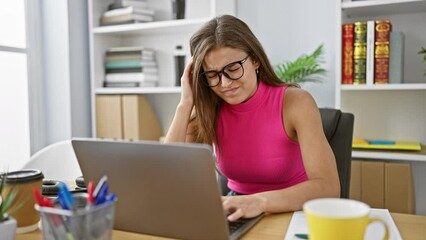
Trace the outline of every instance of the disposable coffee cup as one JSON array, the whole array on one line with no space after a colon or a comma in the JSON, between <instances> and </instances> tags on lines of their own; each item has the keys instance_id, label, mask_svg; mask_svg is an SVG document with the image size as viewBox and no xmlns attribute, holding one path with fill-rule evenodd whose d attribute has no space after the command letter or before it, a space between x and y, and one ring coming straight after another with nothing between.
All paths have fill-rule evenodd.
<instances>
[{"instance_id":1,"label":"disposable coffee cup","mask_svg":"<svg viewBox=\"0 0 426 240\"><path fill-rule=\"evenodd\" d=\"M7 173L4 192L2 193L2 197L5 197L12 189L17 190L17 194L10 208L10 209L14 209L18 205L18 210L10 215L17 220L17 234L24 233L36 230L38 227L38 223L40 219L38 212L34 209L35 199L32 192L34 187L40 190L41 192L42 186L43 173L39 170L31 169L26 169ZM5 178L4 174L0 176L3 180Z\"/></svg>"}]
</instances>

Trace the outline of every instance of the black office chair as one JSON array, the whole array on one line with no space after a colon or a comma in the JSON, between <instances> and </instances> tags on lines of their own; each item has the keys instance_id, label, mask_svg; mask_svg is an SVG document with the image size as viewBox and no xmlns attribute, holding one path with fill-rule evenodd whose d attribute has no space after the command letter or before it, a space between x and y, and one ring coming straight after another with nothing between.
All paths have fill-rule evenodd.
<instances>
[{"instance_id":1,"label":"black office chair","mask_svg":"<svg viewBox=\"0 0 426 240\"><path fill-rule=\"evenodd\" d=\"M352 140L353 136L354 115L350 113L344 113L337 109L323 108L319 109L321 117L325 135L330 145L335 156L341 188L341 198L349 198L350 179L351 167ZM222 190L222 194L225 195L229 192L229 188L227 186L227 178L218 173L218 180Z\"/></svg>"},{"instance_id":2,"label":"black office chair","mask_svg":"<svg viewBox=\"0 0 426 240\"><path fill-rule=\"evenodd\" d=\"M349 198L350 181L351 165L352 144L354 123L354 115L351 113L344 113L339 110L326 108L320 108L319 110L320 112L325 135L331 147L336 159L337 166L341 188L341 198Z\"/></svg>"}]
</instances>

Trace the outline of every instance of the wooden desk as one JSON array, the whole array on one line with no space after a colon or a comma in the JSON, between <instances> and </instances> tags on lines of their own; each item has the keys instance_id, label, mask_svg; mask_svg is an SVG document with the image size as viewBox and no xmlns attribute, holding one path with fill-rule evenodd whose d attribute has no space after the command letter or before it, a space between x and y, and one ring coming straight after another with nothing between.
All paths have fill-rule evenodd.
<instances>
[{"instance_id":1,"label":"wooden desk","mask_svg":"<svg viewBox=\"0 0 426 240\"><path fill-rule=\"evenodd\" d=\"M266 216L247 233L243 236L242 240L256 240L260 239L271 240L283 240L288 226L291 219L292 213L284 213L282 214L274 214ZM392 216L400 232L403 239L417 240L424 239L426 235L426 216L421 216L405 214L391 213ZM114 230L113 235L113 239L140 240L163 240L168 238L158 237L140 234ZM41 240L42 236L40 231L37 231L29 233L16 235L16 240Z\"/></svg>"}]
</instances>

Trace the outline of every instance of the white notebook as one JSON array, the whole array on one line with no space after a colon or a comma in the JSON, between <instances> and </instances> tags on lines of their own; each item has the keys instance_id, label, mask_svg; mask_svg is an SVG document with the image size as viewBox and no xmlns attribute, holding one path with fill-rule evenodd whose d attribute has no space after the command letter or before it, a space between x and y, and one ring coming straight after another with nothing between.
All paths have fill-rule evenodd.
<instances>
[{"instance_id":1,"label":"white notebook","mask_svg":"<svg viewBox=\"0 0 426 240\"><path fill-rule=\"evenodd\" d=\"M303 211L296 211L293 215L286 234L284 240L302 240L294 235L297 233L308 233L308 228L306 219L305 215ZM384 220L388 224L389 230L389 234L390 240L402 240L402 238L388 210L389 209L377 209L373 208L370 213L370 217L378 217ZM366 237L365 235L365 240L373 240L382 239L384 233L384 229L380 223L371 223L367 228ZM381 226L376 226L376 224L379 225Z\"/></svg>"}]
</instances>

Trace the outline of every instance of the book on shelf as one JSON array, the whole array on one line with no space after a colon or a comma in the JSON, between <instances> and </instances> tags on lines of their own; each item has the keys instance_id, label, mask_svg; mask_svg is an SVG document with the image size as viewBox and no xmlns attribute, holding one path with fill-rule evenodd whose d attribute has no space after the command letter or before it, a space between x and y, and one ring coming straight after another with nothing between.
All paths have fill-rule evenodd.
<instances>
[{"instance_id":1,"label":"book on shelf","mask_svg":"<svg viewBox=\"0 0 426 240\"><path fill-rule=\"evenodd\" d=\"M385 84L389 83L389 44L390 38L391 24L389 20L375 20L376 26L375 42L374 77L374 84Z\"/></svg>"},{"instance_id":2,"label":"book on shelf","mask_svg":"<svg viewBox=\"0 0 426 240\"><path fill-rule=\"evenodd\" d=\"M121 7L109 9L108 11L104 12L103 17L114 17L123 16L129 14L135 13L138 15L153 16L154 16L154 10L152 9L140 7L133 5L124 5L124 3Z\"/></svg>"},{"instance_id":3,"label":"book on shelf","mask_svg":"<svg viewBox=\"0 0 426 240\"><path fill-rule=\"evenodd\" d=\"M103 13L100 20L100 24L103 26L107 25L124 24L142 22L152 22L154 19L154 12L150 9L146 9L136 8L132 6L124 6L124 7L112 9L107 11Z\"/></svg>"},{"instance_id":4,"label":"book on shelf","mask_svg":"<svg viewBox=\"0 0 426 240\"><path fill-rule=\"evenodd\" d=\"M116 73L106 74L105 79L106 82L147 82L158 81L158 76L157 74L147 73L142 72L140 73Z\"/></svg>"},{"instance_id":5,"label":"book on shelf","mask_svg":"<svg viewBox=\"0 0 426 240\"><path fill-rule=\"evenodd\" d=\"M353 71L354 65L353 65L354 43L354 25L353 23L349 23L347 24L343 24L342 27L342 84L353 84Z\"/></svg>"},{"instance_id":6,"label":"book on shelf","mask_svg":"<svg viewBox=\"0 0 426 240\"><path fill-rule=\"evenodd\" d=\"M390 33L389 62L389 83L392 84L399 84L403 82L404 68L404 40L405 38L403 33L401 32L392 32Z\"/></svg>"},{"instance_id":7,"label":"book on shelf","mask_svg":"<svg viewBox=\"0 0 426 240\"><path fill-rule=\"evenodd\" d=\"M104 87L107 88L130 88L147 87L157 87L157 82L155 81L150 81L148 82L104 82Z\"/></svg>"},{"instance_id":8,"label":"book on shelf","mask_svg":"<svg viewBox=\"0 0 426 240\"><path fill-rule=\"evenodd\" d=\"M109 69L105 69L105 71L107 74L110 73L158 73L158 68L156 67L140 67L136 68L125 68Z\"/></svg>"},{"instance_id":9,"label":"book on shelf","mask_svg":"<svg viewBox=\"0 0 426 240\"><path fill-rule=\"evenodd\" d=\"M342 24L342 84L364 84L368 85L394 83L402 83L404 59L404 38L403 33L393 33L390 20L384 19L380 20L372 20L355 22ZM352 69L350 62L353 62ZM353 25L353 35L351 29ZM352 49L352 58L350 58L351 54Z\"/></svg>"},{"instance_id":10,"label":"book on shelf","mask_svg":"<svg viewBox=\"0 0 426 240\"><path fill-rule=\"evenodd\" d=\"M118 61L106 61L104 65L106 69L114 69L133 68L157 68L157 65L155 61L149 60L122 60Z\"/></svg>"},{"instance_id":11,"label":"book on shelf","mask_svg":"<svg viewBox=\"0 0 426 240\"><path fill-rule=\"evenodd\" d=\"M117 47L112 47L107 50L107 53L121 53L125 52L129 53L131 52L147 54L155 54L155 51L152 49L147 48L142 46L121 46Z\"/></svg>"},{"instance_id":12,"label":"book on shelf","mask_svg":"<svg viewBox=\"0 0 426 240\"><path fill-rule=\"evenodd\" d=\"M132 53L128 54L124 52L123 53L115 54L117 53L108 54L105 56L105 60L108 61L113 61L132 60L136 60L149 61L147 60L153 61L155 60L155 56L154 55L146 54L142 54L138 53L134 54Z\"/></svg>"},{"instance_id":13,"label":"book on shelf","mask_svg":"<svg viewBox=\"0 0 426 240\"><path fill-rule=\"evenodd\" d=\"M158 84L158 76L153 74L149 74L147 75L144 73L116 73L114 74L107 74L104 83L104 87L156 87Z\"/></svg>"},{"instance_id":14,"label":"book on shelf","mask_svg":"<svg viewBox=\"0 0 426 240\"><path fill-rule=\"evenodd\" d=\"M366 61L366 84L369 85L373 85L374 83L374 66L375 36L375 21L371 20L367 21L367 43L366 54L367 52Z\"/></svg>"},{"instance_id":15,"label":"book on shelf","mask_svg":"<svg viewBox=\"0 0 426 240\"><path fill-rule=\"evenodd\" d=\"M104 87L152 87L157 86L158 80L158 68L155 59L155 50L145 48L141 46L123 46L121 47L114 47L107 50L105 54L104 62L105 72Z\"/></svg>"},{"instance_id":16,"label":"book on shelf","mask_svg":"<svg viewBox=\"0 0 426 240\"><path fill-rule=\"evenodd\" d=\"M122 5L125 6L133 6L133 7L145 9L148 8L148 4L147 1L141 0L122 0Z\"/></svg>"},{"instance_id":17,"label":"book on shelf","mask_svg":"<svg viewBox=\"0 0 426 240\"><path fill-rule=\"evenodd\" d=\"M354 25L354 77L353 84L366 84L366 61L367 53L366 49L367 39L367 22L355 22Z\"/></svg>"}]
</instances>

